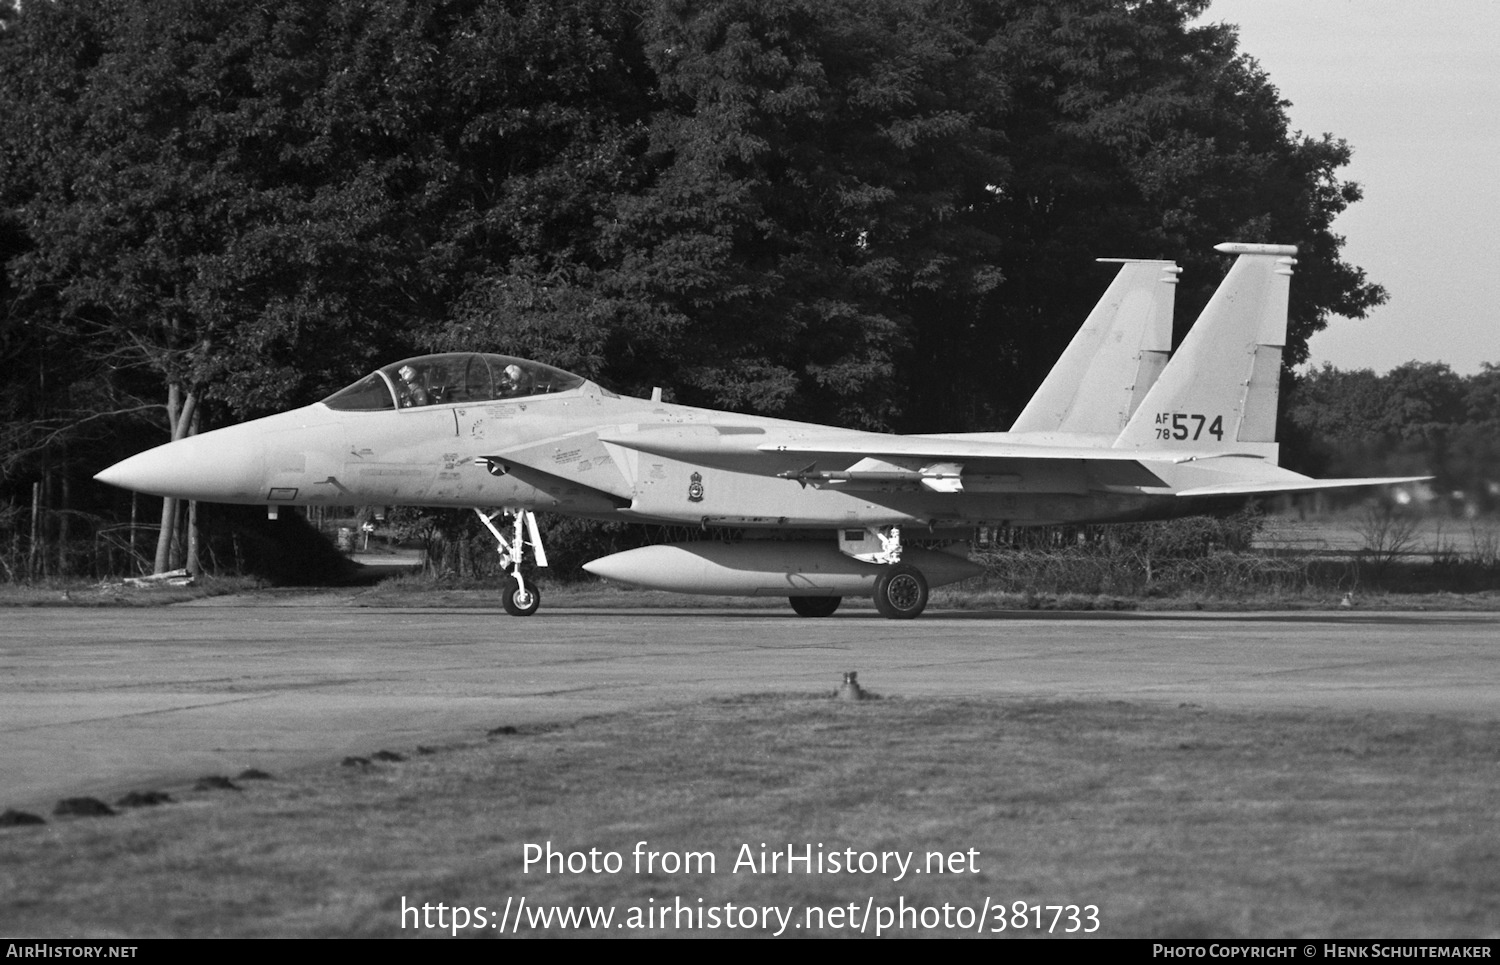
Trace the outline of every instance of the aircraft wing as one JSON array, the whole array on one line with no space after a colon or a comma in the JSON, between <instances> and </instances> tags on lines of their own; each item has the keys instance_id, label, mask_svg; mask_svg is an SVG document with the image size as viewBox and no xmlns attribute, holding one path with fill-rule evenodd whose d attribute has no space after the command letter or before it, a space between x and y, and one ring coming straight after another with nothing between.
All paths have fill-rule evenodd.
<instances>
[{"instance_id":1,"label":"aircraft wing","mask_svg":"<svg viewBox=\"0 0 1500 965\"><path fill-rule=\"evenodd\" d=\"M1001 463L1021 460L1082 461L1100 464L1144 466L1154 460L1143 451L1072 445L1049 445L999 440L889 434L848 430L811 434L782 432L758 427L703 425L686 426L631 426L597 434L600 442L675 459L729 467L742 471L780 474L776 465L786 461L766 458L772 456L798 456L828 466L845 467L877 459L892 462ZM1176 453L1161 457L1168 462L1178 458Z\"/></svg>"},{"instance_id":2,"label":"aircraft wing","mask_svg":"<svg viewBox=\"0 0 1500 965\"><path fill-rule=\"evenodd\" d=\"M765 442L757 446L758 451L830 456L919 458L947 460L978 459L1029 459L1137 462L1147 461L1150 457L1143 452L1090 447L1054 446L1008 442L851 432L803 439Z\"/></svg>"},{"instance_id":3,"label":"aircraft wing","mask_svg":"<svg viewBox=\"0 0 1500 965\"><path fill-rule=\"evenodd\" d=\"M1076 472L1085 468L1096 483L1109 486L1158 487L1166 485L1139 451L1080 446L1052 446L1002 441L895 435L849 430L812 433L788 432L772 427L694 425L625 427L599 436L600 441L669 458L786 478L813 485L836 485L853 488L915 482L938 492L963 492L963 479L984 476L1003 482L1043 473L1049 478L1060 472Z\"/></svg>"},{"instance_id":4,"label":"aircraft wing","mask_svg":"<svg viewBox=\"0 0 1500 965\"><path fill-rule=\"evenodd\" d=\"M1051 476L1047 466L1085 470L1094 485L1151 489L1183 497L1215 497L1367 487L1421 481L1430 477L1376 477L1318 480L1276 466L1258 446L1246 445L1246 451L1191 453L1076 445L1049 445L1011 440L887 434L849 430L792 434L761 427L695 425L617 430L599 435L599 441L677 459L732 466L742 471L762 472L816 485L832 484L850 486L917 483L938 492L962 492L965 478L983 475L1002 482L1040 473ZM765 456L798 456L799 467L788 469L785 459L760 462Z\"/></svg>"},{"instance_id":5,"label":"aircraft wing","mask_svg":"<svg viewBox=\"0 0 1500 965\"><path fill-rule=\"evenodd\" d=\"M850 462L875 457L944 460L1009 459L1082 460L1117 462L1149 462L1151 455L1142 451L1083 446L1049 445L1019 442L838 430L812 434L780 432L774 427L699 424L660 426L624 426L596 435L600 442L672 458L712 463L730 458L743 467L747 457L753 461L760 454L792 454L823 457L831 461L845 456ZM1162 458L1176 459L1177 453Z\"/></svg>"}]
</instances>

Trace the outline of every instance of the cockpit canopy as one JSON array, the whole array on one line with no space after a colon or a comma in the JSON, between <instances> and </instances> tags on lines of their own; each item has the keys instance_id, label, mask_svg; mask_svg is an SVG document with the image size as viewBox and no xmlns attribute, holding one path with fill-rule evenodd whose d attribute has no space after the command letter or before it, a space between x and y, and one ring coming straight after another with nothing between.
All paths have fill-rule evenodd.
<instances>
[{"instance_id":1,"label":"cockpit canopy","mask_svg":"<svg viewBox=\"0 0 1500 965\"><path fill-rule=\"evenodd\" d=\"M475 353L448 353L411 358L382 368L325 399L323 404L337 410L384 410L442 404L496 401L563 392L583 385L586 379L547 365L510 356Z\"/></svg>"}]
</instances>

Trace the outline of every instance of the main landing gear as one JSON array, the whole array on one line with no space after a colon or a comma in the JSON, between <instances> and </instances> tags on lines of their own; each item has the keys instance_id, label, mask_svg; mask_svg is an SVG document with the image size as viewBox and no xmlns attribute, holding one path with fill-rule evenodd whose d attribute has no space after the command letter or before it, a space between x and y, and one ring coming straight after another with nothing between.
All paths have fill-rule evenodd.
<instances>
[{"instance_id":1,"label":"main landing gear","mask_svg":"<svg viewBox=\"0 0 1500 965\"><path fill-rule=\"evenodd\" d=\"M912 619L921 614L927 605L929 594L927 579L918 567L902 561L903 549L899 525L866 526L863 530L848 528L839 530L840 551L856 560L879 565L882 569L875 582L874 600L877 610L882 616L893 619Z\"/></svg>"},{"instance_id":2,"label":"main landing gear","mask_svg":"<svg viewBox=\"0 0 1500 965\"><path fill-rule=\"evenodd\" d=\"M887 565L876 581L874 599L877 610L882 616L893 619L913 619L922 613L929 599L929 588L926 578L918 568L910 564L898 563ZM792 608L800 617L818 618L831 616L839 607L842 598L837 596L798 596L788 598Z\"/></svg>"},{"instance_id":3,"label":"main landing gear","mask_svg":"<svg viewBox=\"0 0 1500 965\"><path fill-rule=\"evenodd\" d=\"M883 616L894 619L912 619L921 614L928 602L929 588L926 579L917 567L904 563L894 563L887 568L876 581L874 600L878 612Z\"/></svg>"},{"instance_id":4,"label":"main landing gear","mask_svg":"<svg viewBox=\"0 0 1500 965\"><path fill-rule=\"evenodd\" d=\"M490 515L475 507L475 513L496 539L502 568L507 574L502 591L502 603L507 613L513 616L531 616L540 606L540 592L534 581L528 583L521 573L521 565L527 543L532 546L537 567L547 567L548 563L534 515L531 511L503 509ZM513 531L509 541L495 524L494 519L507 515L513 516Z\"/></svg>"},{"instance_id":5,"label":"main landing gear","mask_svg":"<svg viewBox=\"0 0 1500 965\"><path fill-rule=\"evenodd\" d=\"M878 613L889 619L913 619L923 612L929 600L928 579L917 566L902 561L901 527L894 525L839 528L837 535L839 552L863 564L873 564L875 568L874 600ZM792 608L799 616L815 618L831 616L838 608L842 598L838 596L796 596L788 598ZM821 586L826 590L867 588L870 570L862 568L858 573L842 570L824 577Z\"/></svg>"}]
</instances>

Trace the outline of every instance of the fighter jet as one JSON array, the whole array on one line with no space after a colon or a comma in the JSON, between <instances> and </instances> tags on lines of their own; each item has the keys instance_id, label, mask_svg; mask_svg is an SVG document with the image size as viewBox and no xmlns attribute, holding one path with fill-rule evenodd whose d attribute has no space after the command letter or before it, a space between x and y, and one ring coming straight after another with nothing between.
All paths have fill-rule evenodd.
<instances>
[{"instance_id":1,"label":"fighter jet","mask_svg":"<svg viewBox=\"0 0 1500 965\"><path fill-rule=\"evenodd\" d=\"M921 435L883 434L698 408L618 395L583 377L531 360L498 354L448 353L397 361L310 406L173 442L131 457L97 474L102 482L149 494L270 507L309 505L416 505L473 509L496 538L507 580L501 598L509 614L536 613L541 593L520 571L526 554L547 565L535 511L549 511L603 520L693 525L711 538L628 550L584 564L591 573L623 583L689 593L786 596L799 616L831 616L844 596L873 596L878 612L895 619L918 617L931 588L976 575L966 541L977 527L1122 522L1190 515L1262 494L1405 482L1424 477L1317 480L1278 467L1274 429L1294 246L1229 243L1216 248L1238 259L1175 354L1167 360L1177 268L1172 262L1128 261L1010 432Z\"/></svg>"}]
</instances>

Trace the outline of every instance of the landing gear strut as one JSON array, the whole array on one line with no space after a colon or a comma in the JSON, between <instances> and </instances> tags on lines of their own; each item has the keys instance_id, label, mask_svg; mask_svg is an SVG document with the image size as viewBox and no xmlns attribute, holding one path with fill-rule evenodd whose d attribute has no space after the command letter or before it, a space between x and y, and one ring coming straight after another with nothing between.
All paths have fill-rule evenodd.
<instances>
[{"instance_id":1,"label":"landing gear strut","mask_svg":"<svg viewBox=\"0 0 1500 965\"><path fill-rule=\"evenodd\" d=\"M497 541L501 565L507 576L502 592L502 603L507 613L514 616L531 616L540 606L540 593L534 582L529 584L522 575L521 570L526 544L532 545L536 566L547 567L548 563L534 515L531 511L503 509L490 515L475 507L475 513ZM509 540L494 523L495 519L506 515L513 515L513 533Z\"/></svg>"}]
</instances>

